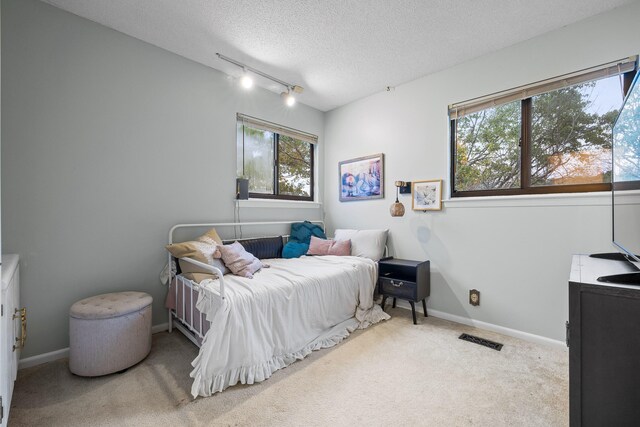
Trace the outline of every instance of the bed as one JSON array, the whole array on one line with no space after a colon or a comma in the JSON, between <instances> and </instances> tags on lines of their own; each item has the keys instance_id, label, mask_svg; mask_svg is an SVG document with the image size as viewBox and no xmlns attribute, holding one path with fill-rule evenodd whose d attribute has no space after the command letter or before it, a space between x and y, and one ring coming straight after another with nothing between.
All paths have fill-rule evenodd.
<instances>
[{"instance_id":1,"label":"bed","mask_svg":"<svg viewBox=\"0 0 640 427\"><path fill-rule=\"evenodd\" d=\"M201 348L192 365L192 396L208 396L239 383L250 384L266 380L276 371L306 356L312 351L336 345L356 329L362 329L390 317L372 300L378 271L376 262L362 257L328 255L287 259L278 258L262 260L271 267L262 269L251 279L228 274L224 275L216 267L192 261L218 274L220 278L204 280L198 284L178 274L172 277L167 298L170 318L170 331L175 327ZM290 224L286 222L264 223L181 224L172 228L168 237L171 244L178 229L211 227L218 229L256 226L265 227Z\"/></svg>"}]
</instances>

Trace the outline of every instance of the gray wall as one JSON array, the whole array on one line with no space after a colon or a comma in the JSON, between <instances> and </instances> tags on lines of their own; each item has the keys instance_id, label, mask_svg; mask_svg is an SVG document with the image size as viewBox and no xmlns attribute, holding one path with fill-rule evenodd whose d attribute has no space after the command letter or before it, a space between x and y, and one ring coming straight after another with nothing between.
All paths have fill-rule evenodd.
<instances>
[{"instance_id":1,"label":"gray wall","mask_svg":"<svg viewBox=\"0 0 640 427\"><path fill-rule=\"evenodd\" d=\"M21 254L22 301L29 311L29 338L23 358L68 347L67 310L75 300L103 292L132 289L146 291L154 297L153 323L159 324L167 321L163 303L165 290L157 277L164 263L167 232L174 223L231 221L234 217L235 163L235 113L241 112L319 135L323 144L323 113L303 105L290 109L284 106L278 94L259 89L245 93L222 73L35 0L4 0L2 4L2 199L3 251ZM292 219L320 217L320 209L266 209L244 208L241 219ZM317 180L322 195L322 170ZM320 166L323 158L321 148L318 154Z\"/></svg>"},{"instance_id":2,"label":"gray wall","mask_svg":"<svg viewBox=\"0 0 640 427\"><path fill-rule=\"evenodd\" d=\"M1 138L2 133L1 126L1 105L0 108L0 178L1 176ZM0 0L0 52L1 50L1 44L2 46L1 37L1 20L2 22L1 16L2 4L2 0ZM0 254L3 253L2 250L2 235L1 216L0 218ZM2 67L1 64L1 53L0 55L0 71ZM0 85L0 100L1 98L1 83ZM1 198L0 196L0 213L1 211ZM1 264L0 266L0 274L2 269ZM1 70L0 72L0 82L1 80ZM1 192L1 187L0 189L0 194Z\"/></svg>"},{"instance_id":3,"label":"gray wall","mask_svg":"<svg viewBox=\"0 0 640 427\"><path fill-rule=\"evenodd\" d=\"M432 295L428 304L431 308L447 314L489 323L558 340L564 337L564 322L567 318L567 284L571 254L613 251L610 241L610 195L606 193L589 196L544 196L444 201L444 211L424 213L411 211L411 197L400 196L408 211L404 218L390 218L389 207L395 196L394 180L444 179L444 188L449 186L449 150L447 105L640 53L640 34L637 30L637 18L640 14L640 2L629 5L397 87L395 91L379 93L329 112L326 117L325 134L325 208L329 227L391 228L391 246L399 257L432 260ZM339 161L383 151L386 156L386 198L378 201L342 203L338 201L337 165ZM473 307L468 304L468 291L473 288L481 290L481 306Z\"/></svg>"},{"instance_id":4,"label":"gray wall","mask_svg":"<svg viewBox=\"0 0 640 427\"><path fill-rule=\"evenodd\" d=\"M636 3L398 87L396 91L377 94L328 113L325 118L321 112L301 105L286 109L277 94L258 89L246 94L223 74L35 0L2 0L2 160L1 164L3 251L22 256L22 300L29 310L29 339L23 358L67 347L67 310L75 300L102 292L139 288L154 295L154 325L167 321L162 302L165 291L156 278L165 260L163 247L169 227L177 222L228 221L234 218L235 140L235 113L242 112L320 135L318 193L326 199L324 209L331 227L391 228L391 247L397 256L433 260L431 309L461 316L561 340L567 305L566 283L571 253L609 251L609 201L606 195L545 197L446 201L443 212L423 214L410 211L410 197L400 196L408 209L405 218L391 218L387 210L393 199L393 181L444 178L446 188L448 168L447 104L587 67L640 52L640 36L634 29L640 6ZM386 153L386 199L372 202L338 203L337 161L378 152ZM320 218L321 210L246 205L241 210L241 220ZM482 306L473 308L466 303L469 288L482 290Z\"/></svg>"}]
</instances>

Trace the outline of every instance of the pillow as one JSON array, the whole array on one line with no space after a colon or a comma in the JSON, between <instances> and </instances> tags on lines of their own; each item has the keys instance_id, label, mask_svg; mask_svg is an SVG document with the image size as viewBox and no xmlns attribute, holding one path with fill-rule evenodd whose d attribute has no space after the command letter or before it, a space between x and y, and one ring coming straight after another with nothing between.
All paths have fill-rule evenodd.
<instances>
[{"instance_id":1,"label":"pillow","mask_svg":"<svg viewBox=\"0 0 640 427\"><path fill-rule=\"evenodd\" d=\"M308 221L293 223L291 225L291 230L288 243L284 246L282 257L285 258L296 258L306 254L308 250L311 236L315 236L326 240L326 235L321 227Z\"/></svg>"},{"instance_id":2,"label":"pillow","mask_svg":"<svg viewBox=\"0 0 640 427\"><path fill-rule=\"evenodd\" d=\"M190 241L179 243L170 244L165 247L174 257L179 258L188 257L209 265L219 268L225 274L229 272L224 263L214 256L218 245L223 243L214 227L194 241ZM201 268L183 260L179 260L179 265L183 276L198 283L205 279L215 278L216 275L207 270Z\"/></svg>"},{"instance_id":3,"label":"pillow","mask_svg":"<svg viewBox=\"0 0 640 427\"><path fill-rule=\"evenodd\" d=\"M289 240L291 242L305 243L309 244L312 235L326 240L326 235L321 227L308 221L293 223L291 225L291 230Z\"/></svg>"},{"instance_id":4,"label":"pillow","mask_svg":"<svg viewBox=\"0 0 640 427\"><path fill-rule=\"evenodd\" d=\"M306 254L309 248L309 244L305 243L293 242L288 242L284 247L282 253L282 258L298 258Z\"/></svg>"},{"instance_id":5,"label":"pillow","mask_svg":"<svg viewBox=\"0 0 640 427\"><path fill-rule=\"evenodd\" d=\"M321 239L314 236L311 236L309 248L307 255L327 255L348 256L351 252L351 240L331 240Z\"/></svg>"},{"instance_id":6,"label":"pillow","mask_svg":"<svg viewBox=\"0 0 640 427\"><path fill-rule=\"evenodd\" d=\"M245 240L239 242L245 249L247 251L259 259L282 258L283 242L282 235L277 237L260 238Z\"/></svg>"},{"instance_id":7,"label":"pillow","mask_svg":"<svg viewBox=\"0 0 640 427\"><path fill-rule=\"evenodd\" d=\"M254 273L261 269L264 265L255 256L245 250L243 246L237 241L229 245L222 245L218 246L221 257L225 264L231 271L235 275L252 279Z\"/></svg>"},{"instance_id":8,"label":"pillow","mask_svg":"<svg viewBox=\"0 0 640 427\"><path fill-rule=\"evenodd\" d=\"M351 255L368 258L377 261L383 257L388 234L388 229L382 230L364 230L338 229L335 232L335 240L351 240Z\"/></svg>"},{"instance_id":9,"label":"pillow","mask_svg":"<svg viewBox=\"0 0 640 427\"><path fill-rule=\"evenodd\" d=\"M206 273L186 273L182 272L181 275L187 279L200 284L203 280L212 279L216 279L217 275L208 272ZM218 268L225 274L229 274L229 269L225 267L223 262L219 259L215 259L213 267L214 266Z\"/></svg>"}]
</instances>

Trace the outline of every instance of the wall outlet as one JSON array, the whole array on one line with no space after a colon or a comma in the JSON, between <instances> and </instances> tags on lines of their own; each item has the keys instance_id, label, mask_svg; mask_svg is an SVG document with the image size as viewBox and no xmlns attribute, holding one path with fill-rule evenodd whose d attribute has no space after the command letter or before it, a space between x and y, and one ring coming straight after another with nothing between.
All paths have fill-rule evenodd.
<instances>
[{"instance_id":1,"label":"wall outlet","mask_svg":"<svg viewBox=\"0 0 640 427\"><path fill-rule=\"evenodd\" d=\"M474 306L479 306L480 302L480 291L476 290L477 289L473 289L469 291L469 304L470 304Z\"/></svg>"}]
</instances>

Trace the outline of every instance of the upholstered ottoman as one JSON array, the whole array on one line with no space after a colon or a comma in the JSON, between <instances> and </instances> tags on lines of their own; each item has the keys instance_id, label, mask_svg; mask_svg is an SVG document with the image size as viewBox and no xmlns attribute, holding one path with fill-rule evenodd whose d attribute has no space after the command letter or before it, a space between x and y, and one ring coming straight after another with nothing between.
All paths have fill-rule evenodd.
<instances>
[{"instance_id":1,"label":"upholstered ottoman","mask_svg":"<svg viewBox=\"0 0 640 427\"><path fill-rule=\"evenodd\" d=\"M147 356L151 347L152 296L141 292L118 292L99 295L81 300L72 305L70 309L70 346L69 367L72 373L82 376L99 376L121 371L139 362Z\"/></svg>"}]
</instances>

